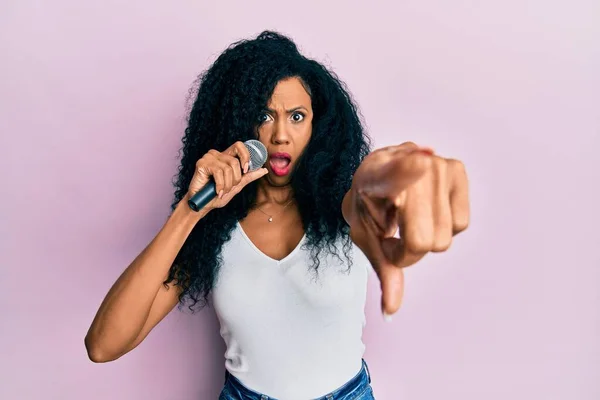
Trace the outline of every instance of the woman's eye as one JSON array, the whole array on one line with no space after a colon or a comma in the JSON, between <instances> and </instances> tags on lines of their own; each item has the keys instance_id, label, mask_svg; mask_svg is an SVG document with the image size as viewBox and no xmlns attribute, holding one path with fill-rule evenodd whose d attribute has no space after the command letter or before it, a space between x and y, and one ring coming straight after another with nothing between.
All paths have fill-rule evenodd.
<instances>
[{"instance_id":1,"label":"woman's eye","mask_svg":"<svg viewBox=\"0 0 600 400\"><path fill-rule=\"evenodd\" d=\"M304 115L301 113L297 112L292 115L292 121L295 122L300 122L304 119Z\"/></svg>"},{"instance_id":2,"label":"woman's eye","mask_svg":"<svg viewBox=\"0 0 600 400\"><path fill-rule=\"evenodd\" d=\"M259 123L262 123L270 121L272 119L270 115L268 113L264 113L260 115L258 119Z\"/></svg>"}]
</instances>

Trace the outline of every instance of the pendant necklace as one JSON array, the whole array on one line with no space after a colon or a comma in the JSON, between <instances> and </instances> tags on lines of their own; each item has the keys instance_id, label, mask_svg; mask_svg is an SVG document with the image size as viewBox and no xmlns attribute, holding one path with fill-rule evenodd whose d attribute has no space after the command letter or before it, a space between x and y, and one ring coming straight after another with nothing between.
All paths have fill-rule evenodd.
<instances>
[{"instance_id":1,"label":"pendant necklace","mask_svg":"<svg viewBox=\"0 0 600 400\"><path fill-rule=\"evenodd\" d=\"M293 199L291 199L277 214L272 215L268 214L261 209L261 208L257 206L256 208L261 212L267 216L269 217L268 220L269 223L273 221L273 216L275 215L275 216L283 212L288 205L292 203Z\"/></svg>"}]
</instances>

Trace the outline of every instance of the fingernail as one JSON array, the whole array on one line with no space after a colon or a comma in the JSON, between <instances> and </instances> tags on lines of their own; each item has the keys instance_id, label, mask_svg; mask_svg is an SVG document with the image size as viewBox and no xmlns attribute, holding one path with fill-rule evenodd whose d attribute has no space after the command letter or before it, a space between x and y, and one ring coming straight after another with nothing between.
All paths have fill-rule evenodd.
<instances>
[{"instance_id":1,"label":"fingernail","mask_svg":"<svg viewBox=\"0 0 600 400\"><path fill-rule=\"evenodd\" d=\"M244 165L244 173L247 173L248 172L249 164L247 161Z\"/></svg>"},{"instance_id":2,"label":"fingernail","mask_svg":"<svg viewBox=\"0 0 600 400\"><path fill-rule=\"evenodd\" d=\"M385 322L389 322L388 323L392 321L392 315L390 314L385 313L387 312L383 312L383 317Z\"/></svg>"},{"instance_id":3,"label":"fingernail","mask_svg":"<svg viewBox=\"0 0 600 400\"><path fill-rule=\"evenodd\" d=\"M218 199L221 199L223 195L223 191L222 189L219 193L218 197L220 198Z\"/></svg>"}]
</instances>

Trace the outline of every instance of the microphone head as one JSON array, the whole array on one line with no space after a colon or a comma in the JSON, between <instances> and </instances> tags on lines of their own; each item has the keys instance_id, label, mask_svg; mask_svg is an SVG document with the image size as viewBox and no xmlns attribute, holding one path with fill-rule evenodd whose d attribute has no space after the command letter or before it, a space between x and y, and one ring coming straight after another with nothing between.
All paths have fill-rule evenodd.
<instances>
[{"instance_id":1,"label":"microphone head","mask_svg":"<svg viewBox=\"0 0 600 400\"><path fill-rule=\"evenodd\" d=\"M247 148L250 154L249 171L255 170L261 168L265 164L268 157L268 153L266 148L260 141L256 140L249 140L244 143L245 147Z\"/></svg>"}]
</instances>

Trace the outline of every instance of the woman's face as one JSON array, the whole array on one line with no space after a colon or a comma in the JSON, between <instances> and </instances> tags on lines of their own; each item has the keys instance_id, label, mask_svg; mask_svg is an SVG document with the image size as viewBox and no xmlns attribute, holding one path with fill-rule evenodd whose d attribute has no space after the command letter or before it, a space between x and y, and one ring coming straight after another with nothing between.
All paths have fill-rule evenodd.
<instances>
[{"instance_id":1,"label":"woman's face","mask_svg":"<svg viewBox=\"0 0 600 400\"><path fill-rule=\"evenodd\" d=\"M280 81L275 88L266 109L260 116L258 131L259 140L267 147L269 157L265 166L269 172L265 177L272 186L283 186L289 184L292 172L306 146L311 138L313 113L311 103L311 99L300 79L294 77Z\"/></svg>"}]
</instances>

